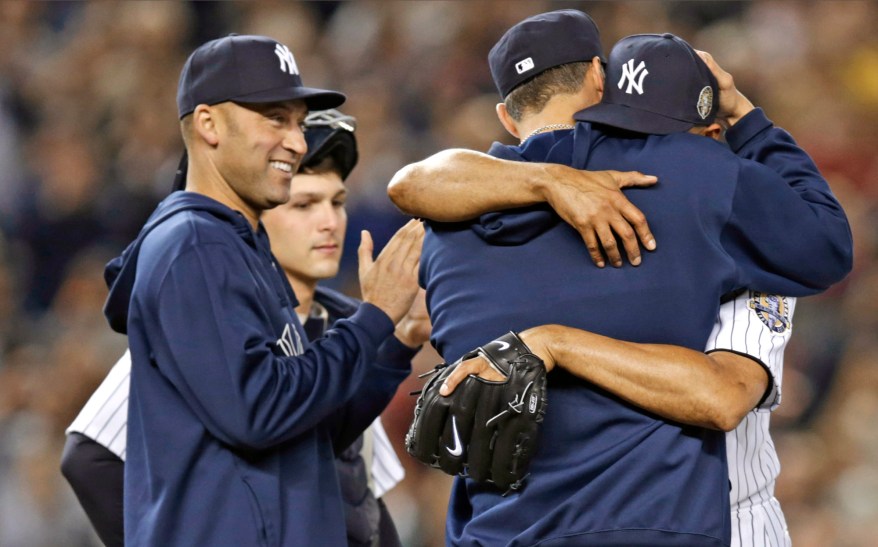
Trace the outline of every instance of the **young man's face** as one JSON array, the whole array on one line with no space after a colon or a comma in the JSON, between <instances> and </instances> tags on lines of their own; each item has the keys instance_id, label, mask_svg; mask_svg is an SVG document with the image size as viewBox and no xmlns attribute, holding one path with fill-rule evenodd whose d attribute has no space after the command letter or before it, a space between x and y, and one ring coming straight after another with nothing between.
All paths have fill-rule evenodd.
<instances>
[{"instance_id":1,"label":"young man's face","mask_svg":"<svg viewBox=\"0 0 878 547\"><path fill-rule=\"evenodd\" d=\"M347 222L345 206L347 191L338 172L330 172L318 174L296 174L292 181L290 201L264 213L262 220L270 238L272 251L287 274L306 284L333 277L337 274L342 251Z\"/></svg>"},{"instance_id":2,"label":"young man's face","mask_svg":"<svg viewBox=\"0 0 878 547\"><path fill-rule=\"evenodd\" d=\"M218 169L230 188L247 207L253 210L257 217L263 211L284 203L289 199L292 176L307 148L301 126L307 111L303 101L286 101L266 104L240 104L229 102L218 105L219 113L217 127L220 138L216 161Z\"/></svg>"}]
</instances>

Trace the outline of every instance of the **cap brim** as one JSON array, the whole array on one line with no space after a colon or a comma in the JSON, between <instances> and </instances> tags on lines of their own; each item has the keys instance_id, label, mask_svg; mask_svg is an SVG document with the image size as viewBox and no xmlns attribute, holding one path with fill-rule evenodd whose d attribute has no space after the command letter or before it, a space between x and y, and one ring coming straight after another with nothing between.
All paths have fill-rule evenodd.
<instances>
[{"instance_id":1,"label":"cap brim","mask_svg":"<svg viewBox=\"0 0 878 547\"><path fill-rule=\"evenodd\" d=\"M597 123L641 133L661 135L688 131L695 125L691 122L683 121L665 116L652 112L633 108L628 106L609 103L600 103L578 112L573 116L575 120Z\"/></svg>"},{"instance_id":2,"label":"cap brim","mask_svg":"<svg viewBox=\"0 0 878 547\"><path fill-rule=\"evenodd\" d=\"M308 92L306 96L299 97L303 99L310 110L323 110L340 107L346 100L346 96L341 93L333 91L311 88L299 88Z\"/></svg>"},{"instance_id":3,"label":"cap brim","mask_svg":"<svg viewBox=\"0 0 878 547\"><path fill-rule=\"evenodd\" d=\"M263 91L227 99L235 102L248 103L262 103L293 100L304 100L309 110L324 110L340 106L346 101L346 96L339 92L314 88L295 86Z\"/></svg>"}]
</instances>

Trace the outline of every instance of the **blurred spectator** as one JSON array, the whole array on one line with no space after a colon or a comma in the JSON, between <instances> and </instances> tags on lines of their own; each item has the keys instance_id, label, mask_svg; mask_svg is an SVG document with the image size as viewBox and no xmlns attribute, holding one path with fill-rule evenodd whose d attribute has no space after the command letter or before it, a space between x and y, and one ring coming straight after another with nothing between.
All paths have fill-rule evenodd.
<instances>
[{"instance_id":1,"label":"blurred spectator","mask_svg":"<svg viewBox=\"0 0 878 547\"><path fill-rule=\"evenodd\" d=\"M28 143L28 165L34 177L28 185L31 189L17 206L10 232L12 239L21 248L25 278L29 281L25 289L25 306L30 313L41 313L48 307L62 280L65 270L73 257L80 251L100 241L107 233L96 206L100 185L103 179L99 170L97 157L87 136L77 133L73 128L46 125Z\"/></svg>"}]
</instances>

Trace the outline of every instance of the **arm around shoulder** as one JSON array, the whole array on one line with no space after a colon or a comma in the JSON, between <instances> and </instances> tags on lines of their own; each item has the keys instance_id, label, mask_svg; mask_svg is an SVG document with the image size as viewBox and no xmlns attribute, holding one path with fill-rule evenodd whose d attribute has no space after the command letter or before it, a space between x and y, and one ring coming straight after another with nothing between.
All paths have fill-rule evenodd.
<instances>
[{"instance_id":1,"label":"arm around shoulder","mask_svg":"<svg viewBox=\"0 0 878 547\"><path fill-rule=\"evenodd\" d=\"M851 230L845 213L818 172L807 168L807 164L799 164L800 168L790 165L786 173L780 173L761 163L742 160L731 210L722 234L722 245L739 266L745 277L742 285L766 292L798 296L815 294L842 280L853 268L853 246Z\"/></svg>"},{"instance_id":2,"label":"arm around shoulder","mask_svg":"<svg viewBox=\"0 0 878 547\"><path fill-rule=\"evenodd\" d=\"M566 222L580 233L596 266L604 267L603 251L611 264L618 267L622 265L621 251L624 250L633 265L640 264L639 240L648 250L655 250L656 244L645 217L622 193L622 188L654 185L658 178L637 172L599 171L585 171L558 164L505 160L481 153L462 149L450 149L405 167L395 174L388 187L389 198L406 214L441 222L460 222L472 219L486 213L546 203ZM622 242L621 248L616 242L617 234Z\"/></svg>"},{"instance_id":3,"label":"arm around shoulder","mask_svg":"<svg viewBox=\"0 0 878 547\"><path fill-rule=\"evenodd\" d=\"M716 119L727 128L725 136L731 150L739 157L759 165L742 165L736 198L738 209L733 213L731 233L746 234L752 229L749 245L755 246L763 257L761 264L771 264L776 258L779 267L771 267L773 274L795 280L788 291L783 285L757 287L773 292L788 293L790 289L806 295L821 290L843 278L852 268L852 243L850 229L844 212L813 160L795 141L790 134L772 123L761 109L754 106L736 87L732 75L721 68L709 53L698 52L717 79L719 90L719 109ZM779 235L783 238L772 243L766 235ZM757 275L756 282L765 282Z\"/></svg>"},{"instance_id":4,"label":"arm around shoulder","mask_svg":"<svg viewBox=\"0 0 878 547\"><path fill-rule=\"evenodd\" d=\"M535 164L499 159L480 152L462 149L449 149L437 153L419 162L407 165L398 171L388 185L389 198L404 212L414 216L442 222L457 222L472 219L486 212L536 204L545 200L540 194L536 184L544 177L542 164Z\"/></svg>"}]
</instances>

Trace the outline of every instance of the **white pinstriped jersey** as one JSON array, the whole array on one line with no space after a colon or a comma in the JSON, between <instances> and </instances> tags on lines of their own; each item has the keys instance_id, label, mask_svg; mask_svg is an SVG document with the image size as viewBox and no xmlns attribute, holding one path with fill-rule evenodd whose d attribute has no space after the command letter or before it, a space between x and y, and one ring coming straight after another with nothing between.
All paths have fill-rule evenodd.
<instances>
[{"instance_id":1,"label":"white pinstriped jersey","mask_svg":"<svg viewBox=\"0 0 878 547\"><path fill-rule=\"evenodd\" d=\"M746 291L734 299L721 306L715 327L708 340L706 351L727 350L747 354L758 359L768 368L773 384L773 389L759 407L748 413L736 429L728 433L726 437L731 493L732 547L788 547L791 543L784 517L774 493L776 479L781 468L774 445L769 433L770 412L780 405L784 350L791 336L793 314L797 299Z\"/></svg>"},{"instance_id":2,"label":"white pinstriped jersey","mask_svg":"<svg viewBox=\"0 0 878 547\"><path fill-rule=\"evenodd\" d=\"M104 446L123 460L125 459L128 400L130 384L131 361L130 352L126 350L125 354L120 358L68 428L65 433L77 432ZM364 459L371 460L370 473L371 477L370 485L376 498L380 497L391 489L404 478L404 470L396 454L382 425L379 417L370 425L372 453L371 458L364 454Z\"/></svg>"},{"instance_id":3,"label":"white pinstriped jersey","mask_svg":"<svg viewBox=\"0 0 878 547\"><path fill-rule=\"evenodd\" d=\"M125 461L127 422L127 417L131 361L130 351L127 350L112 368L106 377L86 403L71 425L66 430L67 435L73 432L82 434L107 448L121 459Z\"/></svg>"}]
</instances>

